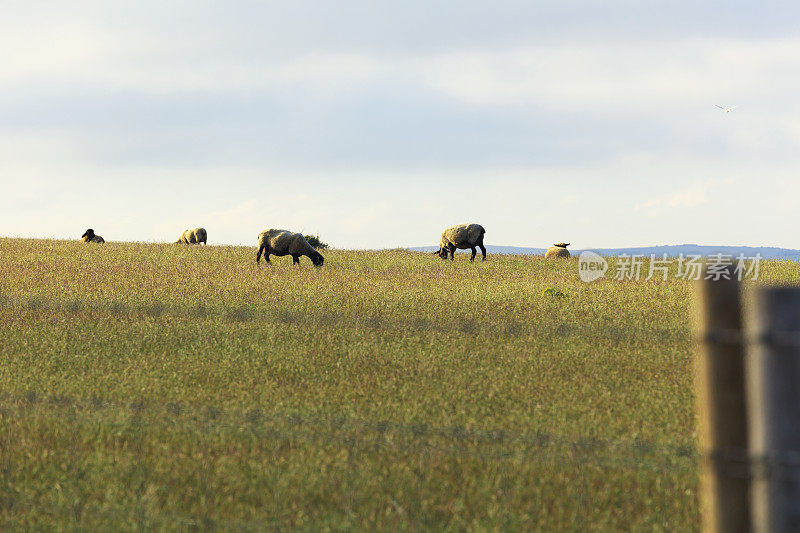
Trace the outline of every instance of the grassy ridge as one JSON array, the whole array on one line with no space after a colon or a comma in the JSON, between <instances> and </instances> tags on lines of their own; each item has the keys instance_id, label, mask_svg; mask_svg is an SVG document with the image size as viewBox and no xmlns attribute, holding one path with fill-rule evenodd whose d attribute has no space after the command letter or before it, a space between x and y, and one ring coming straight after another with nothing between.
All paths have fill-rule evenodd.
<instances>
[{"instance_id":1,"label":"grassy ridge","mask_svg":"<svg viewBox=\"0 0 800 533\"><path fill-rule=\"evenodd\" d=\"M454 265L418 253L329 251L322 269L277 257L271 266L255 267L255 248L124 244L90 246L83 243L2 239L0 245L0 528L166 529L365 528L642 529L694 529L698 528L689 328L690 285L683 281L580 283L575 261L547 262L537 257L495 256L482 265L458 256ZM762 265L762 278L782 281L797 276L794 264L774 262ZM548 286L564 291L565 299L541 294Z\"/></svg>"}]
</instances>

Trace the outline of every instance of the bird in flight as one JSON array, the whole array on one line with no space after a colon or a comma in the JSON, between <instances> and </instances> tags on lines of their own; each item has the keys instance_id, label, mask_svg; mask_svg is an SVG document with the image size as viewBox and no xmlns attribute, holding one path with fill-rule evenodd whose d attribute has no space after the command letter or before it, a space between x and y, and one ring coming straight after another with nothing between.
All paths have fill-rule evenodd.
<instances>
[{"instance_id":1,"label":"bird in flight","mask_svg":"<svg viewBox=\"0 0 800 533\"><path fill-rule=\"evenodd\" d=\"M738 106L726 107L718 105L717 105L715 106L729 114L729 112L730 112Z\"/></svg>"}]
</instances>

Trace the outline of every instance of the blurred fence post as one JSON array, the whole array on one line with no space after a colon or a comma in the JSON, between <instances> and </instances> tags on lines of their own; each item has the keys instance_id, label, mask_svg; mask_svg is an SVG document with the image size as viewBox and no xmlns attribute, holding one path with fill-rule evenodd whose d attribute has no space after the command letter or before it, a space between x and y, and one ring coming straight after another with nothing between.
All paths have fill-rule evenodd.
<instances>
[{"instance_id":1,"label":"blurred fence post","mask_svg":"<svg viewBox=\"0 0 800 533\"><path fill-rule=\"evenodd\" d=\"M747 398L750 427L750 447L753 470L751 511L754 530L758 532L800 532L800 288L774 287L757 289L753 305L748 314L748 337L753 340L747 362Z\"/></svg>"},{"instance_id":2,"label":"blurred fence post","mask_svg":"<svg viewBox=\"0 0 800 533\"><path fill-rule=\"evenodd\" d=\"M746 532L750 529L749 506L749 476L747 446L748 435L745 400L744 353L740 289L740 283L731 275L731 279L703 280L697 283L696 322L699 344L695 362L695 383L698 420L698 434L701 458L700 487L700 500L704 532Z\"/></svg>"}]
</instances>

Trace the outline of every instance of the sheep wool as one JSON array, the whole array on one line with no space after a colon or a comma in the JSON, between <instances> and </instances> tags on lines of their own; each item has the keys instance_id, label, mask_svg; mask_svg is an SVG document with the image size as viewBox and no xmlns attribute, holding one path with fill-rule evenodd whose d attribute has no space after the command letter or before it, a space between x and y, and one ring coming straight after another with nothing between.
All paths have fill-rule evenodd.
<instances>
[{"instance_id":1,"label":"sheep wool","mask_svg":"<svg viewBox=\"0 0 800 533\"><path fill-rule=\"evenodd\" d=\"M554 245L548 249L545 255L545 258L570 258L571 256L570 252L567 250L567 246L570 244L561 242Z\"/></svg>"},{"instance_id":2,"label":"sheep wool","mask_svg":"<svg viewBox=\"0 0 800 533\"><path fill-rule=\"evenodd\" d=\"M282 256L291 255L293 260L293 264L299 264L299 257L304 256L309 257L314 265L318 267L323 265L324 257L311 246L306 240L303 234L280 229L270 229L262 231L259 235L259 245L256 260L258 264L263 253L266 263L270 262L269 255Z\"/></svg>"},{"instance_id":3,"label":"sheep wool","mask_svg":"<svg viewBox=\"0 0 800 533\"><path fill-rule=\"evenodd\" d=\"M81 236L81 240L84 242L101 243L105 243L104 239L100 236L95 234L93 229L87 229L85 233Z\"/></svg>"},{"instance_id":4,"label":"sheep wool","mask_svg":"<svg viewBox=\"0 0 800 533\"><path fill-rule=\"evenodd\" d=\"M176 243L191 244L207 244L207 231L203 228L199 227L194 229L188 229L183 231Z\"/></svg>"},{"instance_id":5,"label":"sheep wool","mask_svg":"<svg viewBox=\"0 0 800 533\"><path fill-rule=\"evenodd\" d=\"M482 253L482 260L486 261L486 250L483 243L485 230L480 224L459 224L445 229L441 236L439 249L436 253L443 259L447 259L448 254L451 260L454 260L454 253L456 249L471 249L472 253L469 261L473 262L476 255L476 247L480 248Z\"/></svg>"}]
</instances>

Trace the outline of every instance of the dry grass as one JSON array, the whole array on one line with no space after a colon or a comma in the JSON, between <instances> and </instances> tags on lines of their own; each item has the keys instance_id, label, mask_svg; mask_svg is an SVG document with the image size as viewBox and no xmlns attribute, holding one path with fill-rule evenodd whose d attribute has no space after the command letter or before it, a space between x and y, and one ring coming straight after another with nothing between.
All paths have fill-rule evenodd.
<instances>
[{"instance_id":1,"label":"dry grass","mask_svg":"<svg viewBox=\"0 0 800 533\"><path fill-rule=\"evenodd\" d=\"M0 527L4 529L316 529L640 529L690 530L698 528L689 328L690 284L682 281L580 283L575 260L553 262L534 257L507 256L472 265L460 254L454 264L419 253L329 251L321 269L277 257L271 266L255 267L255 248L110 243L99 247L70 242L1 239L0 252ZM794 263L762 264L763 279L789 281L800 271ZM555 298L551 287L567 294Z\"/></svg>"}]
</instances>

